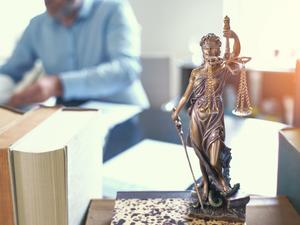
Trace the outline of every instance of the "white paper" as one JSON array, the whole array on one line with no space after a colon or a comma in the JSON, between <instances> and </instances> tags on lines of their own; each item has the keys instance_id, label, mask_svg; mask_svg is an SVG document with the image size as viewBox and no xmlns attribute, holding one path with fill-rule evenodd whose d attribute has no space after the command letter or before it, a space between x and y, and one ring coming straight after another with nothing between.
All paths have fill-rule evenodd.
<instances>
[{"instance_id":1,"label":"white paper","mask_svg":"<svg viewBox=\"0 0 300 225\"><path fill-rule=\"evenodd\" d=\"M142 108L138 106L134 105L120 104L103 102L95 101L90 101L86 103L81 105L82 108L93 108L98 109L100 110L103 123L103 125L107 126L108 130L119 124L131 118L136 115L142 111Z\"/></svg>"},{"instance_id":2,"label":"white paper","mask_svg":"<svg viewBox=\"0 0 300 225\"><path fill-rule=\"evenodd\" d=\"M115 157L104 164L104 175L103 179L104 185L104 196L111 197L116 197L116 191L132 191L134 190L139 191L151 190L164 191L182 191L189 187L193 182L192 176L189 168L184 149L181 145L174 144L147 139L145 139L136 145ZM199 161L192 148L189 148L188 152L195 172L195 177L200 177L201 173L200 172Z\"/></svg>"}]
</instances>

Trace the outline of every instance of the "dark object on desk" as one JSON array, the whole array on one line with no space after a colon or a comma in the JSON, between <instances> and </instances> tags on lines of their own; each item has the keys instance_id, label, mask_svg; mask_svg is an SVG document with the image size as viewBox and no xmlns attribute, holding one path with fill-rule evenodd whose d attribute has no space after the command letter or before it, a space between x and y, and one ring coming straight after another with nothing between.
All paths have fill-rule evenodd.
<instances>
[{"instance_id":1,"label":"dark object on desk","mask_svg":"<svg viewBox=\"0 0 300 225\"><path fill-rule=\"evenodd\" d=\"M289 199L298 212L300 214L300 128L287 128L281 130L279 134L279 146L278 169L278 187L277 191L278 195L286 195Z\"/></svg>"},{"instance_id":2,"label":"dark object on desk","mask_svg":"<svg viewBox=\"0 0 300 225\"><path fill-rule=\"evenodd\" d=\"M159 109L151 108L144 111L133 118L123 123L118 125L111 130L107 139L106 143L104 147L104 162L108 161L122 152L133 146L139 142L144 139L150 139L172 143L179 144L180 142L175 131L174 126L170 117L170 113ZM188 114L183 112L181 115L184 124L187 124L188 118ZM185 132L187 131L187 127L183 127Z\"/></svg>"},{"instance_id":3,"label":"dark object on desk","mask_svg":"<svg viewBox=\"0 0 300 225\"><path fill-rule=\"evenodd\" d=\"M300 225L300 220L299 216L286 197L280 196L278 197L251 197L250 203L247 205L246 222L247 225ZM87 220L85 225L109 225L112 219L115 200L99 199L95 199L91 201L88 213Z\"/></svg>"},{"instance_id":4,"label":"dark object on desk","mask_svg":"<svg viewBox=\"0 0 300 225\"><path fill-rule=\"evenodd\" d=\"M56 105L61 105L69 107L74 107L79 106L89 101L88 99L78 100L74 100L66 101L61 97L57 97L56 100Z\"/></svg>"}]
</instances>

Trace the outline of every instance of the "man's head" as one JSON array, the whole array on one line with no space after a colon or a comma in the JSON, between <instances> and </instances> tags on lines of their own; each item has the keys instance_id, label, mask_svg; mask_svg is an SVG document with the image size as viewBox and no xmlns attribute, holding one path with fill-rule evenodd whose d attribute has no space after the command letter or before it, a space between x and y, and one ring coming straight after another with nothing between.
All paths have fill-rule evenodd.
<instances>
[{"instance_id":1,"label":"man's head","mask_svg":"<svg viewBox=\"0 0 300 225\"><path fill-rule=\"evenodd\" d=\"M47 11L49 14L51 16L57 19L64 24L74 20L78 9L83 1L84 0L44 0Z\"/></svg>"},{"instance_id":2,"label":"man's head","mask_svg":"<svg viewBox=\"0 0 300 225\"><path fill-rule=\"evenodd\" d=\"M221 50L220 48L222 43L221 42L219 37L212 33L206 34L208 35L203 36L200 42L200 45L202 49L204 60L208 59L208 57L216 57L220 56Z\"/></svg>"}]
</instances>

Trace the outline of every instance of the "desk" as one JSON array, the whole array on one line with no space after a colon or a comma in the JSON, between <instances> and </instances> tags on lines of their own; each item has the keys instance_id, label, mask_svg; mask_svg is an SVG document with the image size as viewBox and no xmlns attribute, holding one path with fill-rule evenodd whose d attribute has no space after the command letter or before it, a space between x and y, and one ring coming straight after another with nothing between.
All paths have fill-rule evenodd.
<instances>
[{"instance_id":1,"label":"desk","mask_svg":"<svg viewBox=\"0 0 300 225\"><path fill-rule=\"evenodd\" d=\"M179 144L178 137L172 121L170 117L170 112L165 112L158 109L150 109L143 112L131 120L119 125L112 130L105 147L104 177L110 178L115 181L116 190L120 190L121 183L131 184L136 187L147 187L153 190L161 190L162 186L167 188L167 185L163 185L154 181L150 183L148 178L136 180L135 178L135 183L130 183L137 173L144 174L149 173L149 168L156 166L158 170L164 171L166 165L174 172L169 174L168 178L164 181L168 184L168 179L173 179L173 175L178 174L178 167L167 160L163 163L157 162L163 154L159 154L159 149L163 150L165 147L158 148L154 154L148 154L151 149L137 149L139 153L147 152L147 157L139 157L145 161L138 160L134 157L128 158L122 156L122 152L126 153L131 151L131 147L145 139L156 140L171 143ZM232 182L240 182L242 187L245 192L252 194L268 196L275 196L277 189L278 140L278 131L287 125L280 123L250 118L245 119L236 117L225 116L226 139L226 143L232 150L231 172ZM189 117L184 111L181 115L184 125L184 133L187 134L187 129ZM170 157L178 157L186 163L185 154L172 154L171 152ZM181 190L182 185L178 185L176 189L175 185L172 190ZM129 188L126 190L132 190L130 185L121 188ZM185 179L177 179L179 183ZM115 195L105 195L111 197L115 197ZM185 174L190 178L190 173ZM194 154L191 150L190 155ZM129 167L130 173L127 172ZM162 172L159 176L163 176Z\"/></svg>"},{"instance_id":2,"label":"desk","mask_svg":"<svg viewBox=\"0 0 300 225\"><path fill-rule=\"evenodd\" d=\"M300 225L300 220L299 216L286 197L281 196L276 198L256 197L252 197L247 207L246 216L246 221L247 225ZM113 216L114 200L104 200L96 199L91 201L90 207L88 212L86 224L84 225L109 225L112 217Z\"/></svg>"}]
</instances>

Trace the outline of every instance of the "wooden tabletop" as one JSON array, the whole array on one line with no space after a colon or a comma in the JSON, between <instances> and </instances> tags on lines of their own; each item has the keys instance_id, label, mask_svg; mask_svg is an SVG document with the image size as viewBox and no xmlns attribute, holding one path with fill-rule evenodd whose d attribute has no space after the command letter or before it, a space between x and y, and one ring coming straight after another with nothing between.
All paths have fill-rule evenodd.
<instances>
[{"instance_id":1,"label":"wooden tabletop","mask_svg":"<svg viewBox=\"0 0 300 225\"><path fill-rule=\"evenodd\" d=\"M282 196L276 198L264 197L251 197L250 202L247 207L246 220L246 225L300 225L300 217L299 215L292 206L286 197ZM86 225L109 225L113 216L114 200L104 199L96 199L91 201L91 204L89 209L87 218Z\"/></svg>"},{"instance_id":2,"label":"wooden tabletop","mask_svg":"<svg viewBox=\"0 0 300 225\"><path fill-rule=\"evenodd\" d=\"M87 225L109 225L112 219L115 201L110 199L94 199L96 200L92 200L89 208L88 213L86 224Z\"/></svg>"}]
</instances>

